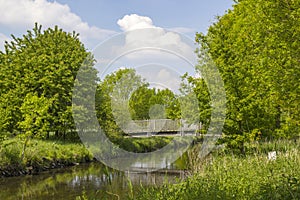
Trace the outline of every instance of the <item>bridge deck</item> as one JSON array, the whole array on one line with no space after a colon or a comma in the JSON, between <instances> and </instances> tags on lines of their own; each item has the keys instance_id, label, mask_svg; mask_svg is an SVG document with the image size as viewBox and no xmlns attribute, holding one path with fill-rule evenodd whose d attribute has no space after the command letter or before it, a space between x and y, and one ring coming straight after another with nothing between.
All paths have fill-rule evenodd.
<instances>
[{"instance_id":1,"label":"bridge deck","mask_svg":"<svg viewBox=\"0 0 300 200\"><path fill-rule=\"evenodd\" d=\"M130 134L142 134L146 133L150 134L161 133L175 133L190 132L194 132L198 129L198 125L188 125L181 120L177 119L178 120L164 119L152 119L150 120L136 120L132 121L127 124L126 125L125 129L123 129L125 133Z\"/></svg>"}]
</instances>

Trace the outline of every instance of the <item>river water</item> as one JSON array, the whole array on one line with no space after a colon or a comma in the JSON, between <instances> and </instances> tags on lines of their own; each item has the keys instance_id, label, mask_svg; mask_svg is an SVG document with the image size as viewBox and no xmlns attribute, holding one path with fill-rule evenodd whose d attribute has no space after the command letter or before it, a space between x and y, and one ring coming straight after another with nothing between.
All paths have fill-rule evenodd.
<instances>
[{"instance_id":1,"label":"river water","mask_svg":"<svg viewBox=\"0 0 300 200\"><path fill-rule=\"evenodd\" d=\"M98 162L83 164L61 169L56 169L40 173L39 175L14 177L0 178L0 200L5 200L28 199L32 200L49 199L62 199L67 200L80 199L84 196L90 199L126 199L127 196L131 194L130 191L138 192L141 186L145 187L153 185L160 185L166 182L170 182L172 183L180 181L185 176L183 171L178 169L184 168L183 158L170 165L169 169L151 173L121 172L110 169Z\"/></svg>"}]
</instances>

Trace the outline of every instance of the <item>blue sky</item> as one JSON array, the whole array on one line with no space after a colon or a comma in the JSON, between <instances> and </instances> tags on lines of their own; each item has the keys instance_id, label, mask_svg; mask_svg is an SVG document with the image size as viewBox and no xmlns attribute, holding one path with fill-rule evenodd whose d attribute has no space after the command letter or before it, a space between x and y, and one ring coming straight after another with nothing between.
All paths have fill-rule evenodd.
<instances>
[{"instance_id":1,"label":"blue sky","mask_svg":"<svg viewBox=\"0 0 300 200\"><path fill-rule=\"evenodd\" d=\"M115 0L58 0L57 2L69 5L72 11L80 16L83 20L88 22L93 25L107 29L112 29L118 31L119 27L116 23L118 19L122 18L125 14L136 14L150 17L155 23L155 25L165 28L182 27L188 28L197 31L205 31L216 15L222 15L232 4L232 0L189 0L187 1L179 0Z\"/></svg>"},{"instance_id":2,"label":"blue sky","mask_svg":"<svg viewBox=\"0 0 300 200\"><path fill-rule=\"evenodd\" d=\"M180 0L105 0L15 0L0 0L0 12L2 16L0 20L0 45L3 45L2 41L9 38L10 34L21 35L33 27L34 22L39 22L45 27L57 24L67 31L71 31L72 28L77 29L76 31L82 34L86 38L82 41L90 48L93 48L95 44L100 42L109 35L115 32L121 32L120 27L116 22L126 15L135 14L142 16L146 16L152 19L154 25L159 27L179 30L192 37L194 37L195 32L205 32L207 28L214 20L215 16L224 14L227 9L231 8L233 0L190 0L186 1ZM103 36L91 36L91 30L86 29L94 27L108 31L103 33ZM75 27L76 23L87 23L88 28L84 29Z\"/></svg>"}]
</instances>

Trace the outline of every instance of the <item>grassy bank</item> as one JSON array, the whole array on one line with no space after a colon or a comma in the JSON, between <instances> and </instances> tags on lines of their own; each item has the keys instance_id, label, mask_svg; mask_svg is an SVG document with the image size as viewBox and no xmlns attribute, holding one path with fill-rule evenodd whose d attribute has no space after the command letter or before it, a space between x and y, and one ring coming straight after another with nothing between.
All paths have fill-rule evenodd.
<instances>
[{"instance_id":1,"label":"grassy bank","mask_svg":"<svg viewBox=\"0 0 300 200\"><path fill-rule=\"evenodd\" d=\"M227 151L216 152L210 159L198 164L197 171L183 182L173 185L165 185L162 187L155 187L144 189L134 199L188 200L193 199L203 199L207 200L212 199L287 199L300 199L300 173L299 169L300 163L300 157L299 140L297 141L283 141L249 144L248 154L244 156L233 154ZM277 153L277 160L269 160L267 152L274 149Z\"/></svg>"},{"instance_id":2,"label":"grassy bank","mask_svg":"<svg viewBox=\"0 0 300 200\"><path fill-rule=\"evenodd\" d=\"M93 160L93 155L86 149L84 145L79 142L67 142L52 140L30 140L26 148L25 154L23 160L22 157L23 141L19 139L16 138L3 141L0 145L0 176L15 176L27 174L35 174L41 171L50 170L48 169L70 166L79 163L89 162ZM173 139L170 137L150 137L148 138L121 138L114 142L122 148L128 151L140 153L154 151L161 148L169 143Z\"/></svg>"},{"instance_id":3,"label":"grassy bank","mask_svg":"<svg viewBox=\"0 0 300 200\"><path fill-rule=\"evenodd\" d=\"M34 140L30 140L27 146L23 160L21 155L22 153L23 143L21 140L14 138L16 139L10 139L3 142L0 147L0 176L15 176L25 174L34 174L49 169L73 165L79 163L91 161L93 157L89 151L80 143L71 143L55 141Z\"/></svg>"},{"instance_id":4,"label":"grassy bank","mask_svg":"<svg viewBox=\"0 0 300 200\"><path fill-rule=\"evenodd\" d=\"M127 138L122 138L115 141L115 144L118 144L119 147L123 149L131 152L140 153L149 152L154 151L160 149L168 144L172 141L173 137L147 137L135 138L125 137Z\"/></svg>"}]
</instances>

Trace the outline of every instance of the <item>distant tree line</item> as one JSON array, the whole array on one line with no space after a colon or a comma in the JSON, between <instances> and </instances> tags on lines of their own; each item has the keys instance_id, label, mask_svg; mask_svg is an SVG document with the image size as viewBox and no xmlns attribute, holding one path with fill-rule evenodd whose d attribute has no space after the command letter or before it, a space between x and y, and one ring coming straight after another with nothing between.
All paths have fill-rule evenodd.
<instances>
[{"instance_id":1,"label":"distant tree line","mask_svg":"<svg viewBox=\"0 0 300 200\"><path fill-rule=\"evenodd\" d=\"M150 88L148 83L139 75L138 75L134 69L129 68L127 69L120 69L107 76L104 80L100 81L96 91L96 110L100 125L106 132L117 137L122 135L122 125L126 125L130 119L131 120L164 119L164 118L173 119L180 118L180 104L178 99L172 91L168 89L162 89Z\"/></svg>"}]
</instances>

